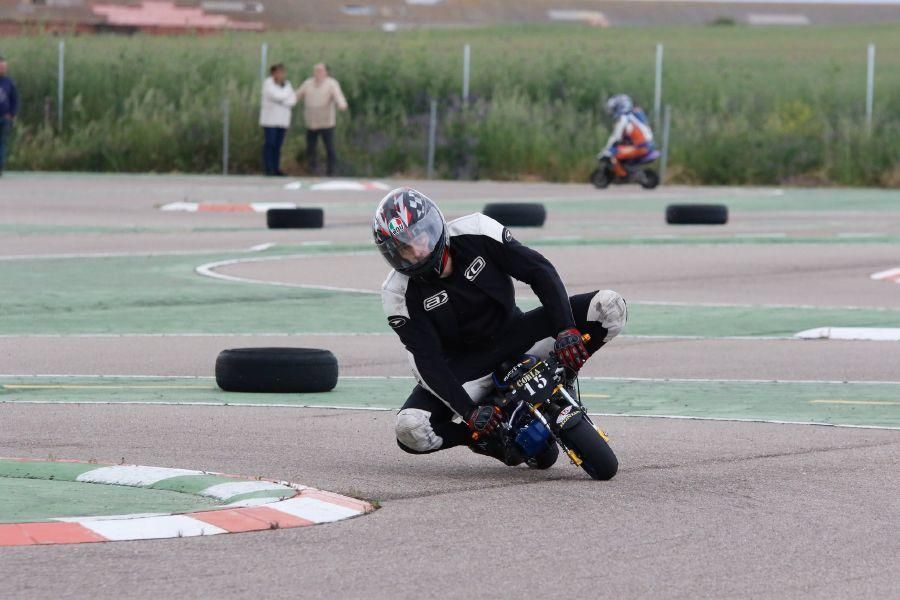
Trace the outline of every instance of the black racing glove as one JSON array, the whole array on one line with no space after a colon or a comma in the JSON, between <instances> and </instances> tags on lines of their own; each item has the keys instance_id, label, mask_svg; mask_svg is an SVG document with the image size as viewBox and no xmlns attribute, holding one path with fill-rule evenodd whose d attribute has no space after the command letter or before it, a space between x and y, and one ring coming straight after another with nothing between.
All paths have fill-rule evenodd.
<instances>
[{"instance_id":1,"label":"black racing glove","mask_svg":"<svg viewBox=\"0 0 900 600\"><path fill-rule=\"evenodd\" d=\"M467 420L467 424L472 432L472 439L477 440L479 437L490 434L500 423L502 414L498 407L490 405L476 407L472 412Z\"/></svg>"},{"instance_id":2,"label":"black racing glove","mask_svg":"<svg viewBox=\"0 0 900 600\"><path fill-rule=\"evenodd\" d=\"M581 333L575 327L561 332L557 335L554 348L554 352L559 360L569 369L577 373L590 356L585 346Z\"/></svg>"}]
</instances>

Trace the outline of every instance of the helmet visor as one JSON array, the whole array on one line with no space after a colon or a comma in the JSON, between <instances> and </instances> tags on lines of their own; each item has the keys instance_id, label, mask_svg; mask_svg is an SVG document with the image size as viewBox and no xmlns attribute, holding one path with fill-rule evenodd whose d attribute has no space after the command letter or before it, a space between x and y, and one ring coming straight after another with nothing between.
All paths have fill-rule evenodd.
<instances>
[{"instance_id":1,"label":"helmet visor","mask_svg":"<svg viewBox=\"0 0 900 600\"><path fill-rule=\"evenodd\" d=\"M428 263L439 244L444 233L444 222L440 214L436 209L432 208L421 218L412 224L405 223L401 216L396 216L386 223L376 228L376 243L381 253L392 267L402 273L412 273Z\"/></svg>"}]
</instances>

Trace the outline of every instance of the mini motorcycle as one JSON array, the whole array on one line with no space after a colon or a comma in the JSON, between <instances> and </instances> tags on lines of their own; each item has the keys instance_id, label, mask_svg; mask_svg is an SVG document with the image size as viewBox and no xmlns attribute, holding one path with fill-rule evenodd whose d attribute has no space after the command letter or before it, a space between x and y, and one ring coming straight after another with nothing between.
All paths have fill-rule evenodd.
<instances>
[{"instance_id":1,"label":"mini motorcycle","mask_svg":"<svg viewBox=\"0 0 900 600\"><path fill-rule=\"evenodd\" d=\"M590 182L597 188L604 189L612 183L616 184L637 183L646 189L654 189L659 183L659 175L655 170L646 166L660 159L660 151L654 150L645 156L639 159L621 162L627 173L625 177L618 177L613 169L611 156L606 153L598 154L598 168L591 173Z\"/></svg>"},{"instance_id":2,"label":"mini motorcycle","mask_svg":"<svg viewBox=\"0 0 900 600\"><path fill-rule=\"evenodd\" d=\"M581 401L576 378L568 378L567 371L552 354L543 361L532 355L525 355L514 365L505 364L492 376L496 392L492 400L502 415L501 425L491 433L503 446L510 465L528 461L530 466L541 469L552 466L561 448L575 466L579 466L594 480L609 480L617 473L618 461L608 443L609 439L605 432L594 424ZM473 440L478 440L478 434L473 432Z\"/></svg>"}]
</instances>

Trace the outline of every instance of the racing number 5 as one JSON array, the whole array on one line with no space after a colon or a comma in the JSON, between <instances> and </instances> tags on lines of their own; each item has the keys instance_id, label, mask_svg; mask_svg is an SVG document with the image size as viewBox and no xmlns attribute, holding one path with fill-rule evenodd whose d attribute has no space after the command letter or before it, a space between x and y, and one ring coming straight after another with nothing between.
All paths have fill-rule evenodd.
<instances>
[{"instance_id":1,"label":"racing number 5","mask_svg":"<svg viewBox=\"0 0 900 600\"><path fill-rule=\"evenodd\" d=\"M534 379L533 381L536 385L538 389L543 389L547 385L547 381L545 377L541 376ZM534 396L536 392L531 386L531 382L527 382L524 387L526 388L530 395L530 396Z\"/></svg>"}]
</instances>

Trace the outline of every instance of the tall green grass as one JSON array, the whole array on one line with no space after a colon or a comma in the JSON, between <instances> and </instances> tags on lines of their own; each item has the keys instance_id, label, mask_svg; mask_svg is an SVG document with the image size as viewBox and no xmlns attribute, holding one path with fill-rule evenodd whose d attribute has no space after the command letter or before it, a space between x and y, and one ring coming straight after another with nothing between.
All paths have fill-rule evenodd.
<instances>
[{"instance_id":1,"label":"tall green grass","mask_svg":"<svg viewBox=\"0 0 900 600\"><path fill-rule=\"evenodd\" d=\"M664 103L672 106L670 181L718 184L817 183L851 185L900 185L900 25L852 27L782 28L713 27L603 30L572 27L540 27L416 32L231 34L210 37L80 36L66 38L65 121L61 131L56 122L57 37L6 38L2 44L23 103L11 169L214 172L221 170L222 100L230 102L230 172L259 172L261 134L258 127L259 43L268 41L270 62L284 61L296 86L318 60L326 60L345 90L351 111L339 117L338 146L342 172L359 176L420 175L425 171L429 100L440 101L436 168L442 177L585 181L611 126L601 104L609 94L626 91L651 111L655 43L665 44ZM874 126L870 136L864 128L866 44L877 43ZM303 173L300 110L282 153L288 171ZM461 106L462 45L472 44L471 103Z\"/></svg>"}]
</instances>

